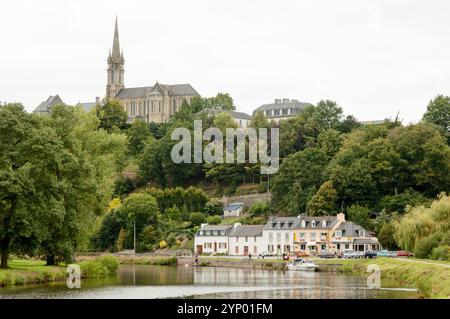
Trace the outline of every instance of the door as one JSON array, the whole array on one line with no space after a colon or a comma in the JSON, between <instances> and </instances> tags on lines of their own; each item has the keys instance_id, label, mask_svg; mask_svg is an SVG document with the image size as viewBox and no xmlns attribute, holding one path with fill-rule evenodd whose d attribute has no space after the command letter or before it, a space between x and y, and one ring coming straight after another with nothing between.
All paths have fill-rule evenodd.
<instances>
[{"instance_id":1,"label":"door","mask_svg":"<svg viewBox=\"0 0 450 319\"><path fill-rule=\"evenodd\" d=\"M197 245L197 254L201 255L203 252L203 246L201 245Z\"/></svg>"},{"instance_id":2,"label":"door","mask_svg":"<svg viewBox=\"0 0 450 319\"><path fill-rule=\"evenodd\" d=\"M244 246L244 256L248 256L249 254L249 250L248 246Z\"/></svg>"}]
</instances>

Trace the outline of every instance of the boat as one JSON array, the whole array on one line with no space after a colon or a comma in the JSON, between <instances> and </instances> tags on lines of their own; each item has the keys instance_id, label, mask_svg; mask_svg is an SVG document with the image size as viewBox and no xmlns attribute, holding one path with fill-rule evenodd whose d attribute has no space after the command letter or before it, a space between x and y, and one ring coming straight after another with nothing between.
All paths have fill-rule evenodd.
<instances>
[{"instance_id":1,"label":"boat","mask_svg":"<svg viewBox=\"0 0 450 319\"><path fill-rule=\"evenodd\" d=\"M302 271L318 271L319 267L312 261L307 259L296 259L287 264L287 269L289 270Z\"/></svg>"}]
</instances>

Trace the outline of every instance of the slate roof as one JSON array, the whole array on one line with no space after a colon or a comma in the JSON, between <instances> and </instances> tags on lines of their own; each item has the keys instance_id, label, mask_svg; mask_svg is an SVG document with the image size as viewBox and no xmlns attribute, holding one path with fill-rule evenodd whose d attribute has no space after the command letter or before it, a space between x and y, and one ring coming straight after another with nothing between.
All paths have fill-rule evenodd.
<instances>
[{"instance_id":1,"label":"slate roof","mask_svg":"<svg viewBox=\"0 0 450 319\"><path fill-rule=\"evenodd\" d=\"M242 203L233 203L229 205L224 208L224 211L231 211L236 210L244 206L244 204Z\"/></svg>"},{"instance_id":2,"label":"slate roof","mask_svg":"<svg viewBox=\"0 0 450 319\"><path fill-rule=\"evenodd\" d=\"M337 217L335 216L305 216L301 218L301 221L298 226L298 229L329 229L333 227L338 221ZM314 228L311 224L314 220L316 224ZM326 221L326 225L324 228L323 225L323 221ZM305 225L303 228L303 220Z\"/></svg>"},{"instance_id":3,"label":"slate roof","mask_svg":"<svg viewBox=\"0 0 450 319\"><path fill-rule=\"evenodd\" d=\"M47 100L42 102L39 106L37 106L33 112L38 113L48 113L51 107L55 105L65 105L65 104L59 96L60 95L56 95L54 96L50 96Z\"/></svg>"},{"instance_id":4,"label":"slate roof","mask_svg":"<svg viewBox=\"0 0 450 319\"><path fill-rule=\"evenodd\" d=\"M341 223L337 229L342 231L342 237L364 237L370 234L361 226L354 223L350 221L346 221L346 222ZM362 231L364 232L364 236L362 236L355 231L359 230L357 231Z\"/></svg>"},{"instance_id":5,"label":"slate roof","mask_svg":"<svg viewBox=\"0 0 450 319\"><path fill-rule=\"evenodd\" d=\"M305 107L311 105L310 103L301 102L297 101L292 101L292 100L288 102L285 102L265 104L256 109L253 113L254 114L257 112L262 112L268 110L273 110L292 109L296 109L299 111L303 110ZM294 116L292 115L294 114L288 115L280 115L274 116L273 114L269 116L266 117Z\"/></svg>"},{"instance_id":6,"label":"slate roof","mask_svg":"<svg viewBox=\"0 0 450 319\"><path fill-rule=\"evenodd\" d=\"M230 225L206 225L198 230L195 236L228 236L229 232L234 227ZM223 235L217 234L213 235L212 233L208 234L201 234L206 231L206 232L215 231L222 231L224 232Z\"/></svg>"},{"instance_id":7,"label":"slate roof","mask_svg":"<svg viewBox=\"0 0 450 319\"><path fill-rule=\"evenodd\" d=\"M262 236L264 225L240 225L235 228L230 232L229 237L249 237Z\"/></svg>"},{"instance_id":8,"label":"slate roof","mask_svg":"<svg viewBox=\"0 0 450 319\"><path fill-rule=\"evenodd\" d=\"M290 230L295 229L297 228L299 224L301 219L297 217L271 217L264 227L264 229L269 230Z\"/></svg>"},{"instance_id":9,"label":"slate roof","mask_svg":"<svg viewBox=\"0 0 450 319\"><path fill-rule=\"evenodd\" d=\"M155 86L140 87L130 88L125 88L120 90L114 98L121 99L130 99L145 98L149 95L157 93L158 95L157 89L167 90L170 96L199 96L198 92L189 84L185 84L167 85L156 83Z\"/></svg>"}]
</instances>

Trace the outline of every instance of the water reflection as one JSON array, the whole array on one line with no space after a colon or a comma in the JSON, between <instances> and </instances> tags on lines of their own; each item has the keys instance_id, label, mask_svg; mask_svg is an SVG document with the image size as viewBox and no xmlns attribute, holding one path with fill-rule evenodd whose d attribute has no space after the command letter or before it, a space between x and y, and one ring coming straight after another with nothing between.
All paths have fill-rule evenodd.
<instances>
[{"instance_id":1,"label":"water reflection","mask_svg":"<svg viewBox=\"0 0 450 319\"><path fill-rule=\"evenodd\" d=\"M391 290L370 290L366 288L366 278L326 272L299 272L225 268L203 268L159 266L121 265L117 275L106 279L82 280L82 289L72 290L67 288L64 283L46 285L8 288L0 289L0 298L178 298L182 297L201 298L225 298L229 299L238 298L296 299L315 298L412 298L417 297L416 292Z\"/></svg>"}]
</instances>

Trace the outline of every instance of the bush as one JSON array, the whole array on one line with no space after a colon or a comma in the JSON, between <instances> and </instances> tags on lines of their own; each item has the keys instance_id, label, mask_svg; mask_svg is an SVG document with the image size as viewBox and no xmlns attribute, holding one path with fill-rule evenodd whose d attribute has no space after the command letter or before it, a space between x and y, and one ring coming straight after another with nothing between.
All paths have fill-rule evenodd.
<instances>
[{"instance_id":1,"label":"bush","mask_svg":"<svg viewBox=\"0 0 450 319\"><path fill-rule=\"evenodd\" d=\"M109 273L111 274L116 272L118 268L119 264L119 262L117 258L111 255L107 255L109 256L102 256L96 259L96 260L102 264L107 268Z\"/></svg>"},{"instance_id":2,"label":"bush","mask_svg":"<svg viewBox=\"0 0 450 319\"><path fill-rule=\"evenodd\" d=\"M209 216L220 215L223 213L223 208L221 203L216 200L211 200L206 203L204 207L204 213Z\"/></svg>"},{"instance_id":3,"label":"bush","mask_svg":"<svg viewBox=\"0 0 450 319\"><path fill-rule=\"evenodd\" d=\"M222 221L222 220L221 216L216 215L214 216L209 216L206 218L206 222L211 225L217 225L221 223Z\"/></svg>"},{"instance_id":4,"label":"bush","mask_svg":"<svg viewBox=\"0 0 450 319\"><path fill-rule=\"evenodd\" d=\"M121 177L116 180L114 184L114 196L117 197L122 197L130 193L134 190L136 186L134 181L130 178L121 176Z\"/></svg>"},{"instance_id":5,"label":"bush","mask_svg":"<svg viewBox=\"0 0 450 319\"><path fill-rule=\"evenodd\" d=\"M423 258L425 259L429 258L434 248L438 247L442 237L442 233L438 232L433 234L418 241L415 246L414 253L415 257L419 258Z\"/></svg>"},{"instance_id":6,"label":"bush","mask_svg":"<svg viewBox=\"0 0 450 319\"><path fill-rule=\"evenodd\" d=\"M160 249L164 249L168 247L168 245L166 241L165 240L161 240L163 241L160 241L159 246Z\"/></svg>"},{"instance_id":7,"label":"bush","mask_svg":"<svg viewBox=\"0 0 450 319\"><path fill-rule=\"evenodd\" d=\"M432 249L430 258L436 260L450 261L450 246L446 245L442 246L436 247Z\"/></svg>"},{"instance_id":8,"label":"bush","mask_svg":"<svg viewBox=\"0 0 450 319\"><path fill-rule=\"evenodd\" d=\"M81 270L81 274L83 278L98 278L107 277L109 273L109 271L107 267L102 263L98 261L94 260L90 261L86 261L79 264Z\"/></svg>"},{"instance_id":9,"label":"bush","mask_svg":"<svg viewBox=\"0 0 450 319\"><path fill-rule=\"evenodd\" d=\"M255 203L250 207L250 214L254 217L264 216L268 216L270 213L270 209L267 203L259 202Z\"/></svg>"},{"instance_id":10,"label":"bush","mask_svg":"<svg viewBox=\"0 0 450 319\"><path fill-rule=\"evenodd\" d=\"M193 225L194 226L198 226L205 222L205 218L204 214L203 214L199 212L195 212L190 214L190 220Z\"/></svg>"}]
</instances>

